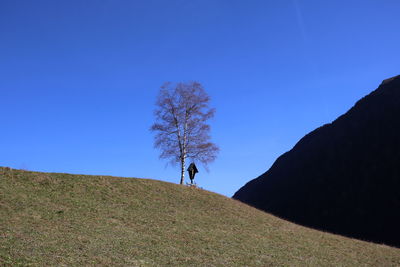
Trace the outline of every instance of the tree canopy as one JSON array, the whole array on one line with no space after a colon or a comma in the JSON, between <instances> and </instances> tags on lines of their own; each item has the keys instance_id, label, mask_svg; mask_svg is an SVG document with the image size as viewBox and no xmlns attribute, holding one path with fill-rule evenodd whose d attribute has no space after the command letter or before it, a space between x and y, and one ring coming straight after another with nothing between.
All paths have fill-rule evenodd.
<instances>
[{"instance_id":1,"label":"tree canopy","mask_svg":"<svg viewBox=\"0 0 400 267\"><path fill-rule=\"evenodd\" d=\"M185 166L186 160L189 159L202 163L205 167L211 162L215 160L219 149L214 143L210 142L210 125L206 122L215 115L215 108L209 107L210 97L199 82L191 82L187 83L179 83L175 84L169 83L165 83L161 87L156 104L155 114L156 122L152 125L151 129L155 134L154 146L161 150L160 158L165 159L169 159L172 164L180 163L181 171L181 176L180 183L183 184L184 180Z\"/></svg>"}]
</instances>

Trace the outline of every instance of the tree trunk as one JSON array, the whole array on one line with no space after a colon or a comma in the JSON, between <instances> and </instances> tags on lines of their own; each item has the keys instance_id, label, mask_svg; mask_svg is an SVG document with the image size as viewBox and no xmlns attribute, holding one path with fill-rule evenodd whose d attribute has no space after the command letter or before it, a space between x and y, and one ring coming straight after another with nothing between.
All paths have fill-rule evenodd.
<instances>
[{"instance_id":1,"label":"tree trunk","mask_svg":"<svg viewBox=\"0 0 400 267\"><path fill-rule=\"evenodd\" d=\"M180 184L183 185L184 183L185 167L185 158L184 156L181 160L181 177Z\"/></svg>"}]
</instances>

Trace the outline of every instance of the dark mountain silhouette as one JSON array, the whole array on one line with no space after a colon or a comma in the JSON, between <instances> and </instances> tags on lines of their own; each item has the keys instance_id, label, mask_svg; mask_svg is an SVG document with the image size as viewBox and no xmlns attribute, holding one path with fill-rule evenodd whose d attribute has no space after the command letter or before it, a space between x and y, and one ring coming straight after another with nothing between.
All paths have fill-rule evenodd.
<instances>
[{"instance_id":1,"label":"dark mountain silhouette","mask_svg":"<svg viewBox=\"0 0 400 267\"><path fill-rule=\"evenodd\" d=\"M259 177L249 182L234 194L233 198L294 222L311 227L364 240L400 247L400 75L383 81L379 88L357 102L353 108L330 124L326 124L303 137L292 149L279 157L270 169Z\"/></svg>"}]
</instances>

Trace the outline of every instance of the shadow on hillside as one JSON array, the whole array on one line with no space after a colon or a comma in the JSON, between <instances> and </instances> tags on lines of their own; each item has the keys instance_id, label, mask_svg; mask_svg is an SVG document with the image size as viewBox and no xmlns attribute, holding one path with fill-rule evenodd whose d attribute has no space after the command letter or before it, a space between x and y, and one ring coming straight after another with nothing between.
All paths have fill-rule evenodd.
<instances>
[{"instance_id":1,"label":"shadow on hillside","mask_svg":"<svg viewBox=\"0 0 400 267\"><path fill-rule=\"evenodd\" d=\"M362 99L350 110L331 124L324 125L302 138L293 149L279 157L270 169L258 178L251 181L234 194L234 198L280 217L302 225L354 238L400 247L400 75L391 80L387 80L376 90Z\"/></svg>"}]
</instances>

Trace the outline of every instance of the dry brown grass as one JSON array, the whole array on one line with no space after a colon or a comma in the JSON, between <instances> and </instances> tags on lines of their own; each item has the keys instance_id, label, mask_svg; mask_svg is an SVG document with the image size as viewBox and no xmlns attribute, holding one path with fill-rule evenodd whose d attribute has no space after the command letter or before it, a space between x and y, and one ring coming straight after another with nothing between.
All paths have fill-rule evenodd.
<instances>
[{"instance_id":1,"label":"dry brown grass","mask_svg":"<svg viewBox=\"0 0 400 267\"><path fill-rule=\"evenodd\" d=\"M267 214L239 202L208 191L153 180L118 178L114 177L40 173L22 171L0 168L0 265L11 266L72 266L85 265L120 266L322 266L400 266L400 249L360 241L312 230L290 223Z\"/></svg>"}]
</instances>

